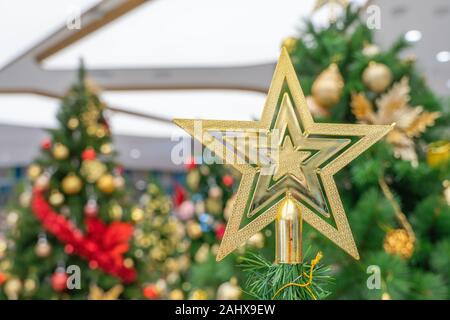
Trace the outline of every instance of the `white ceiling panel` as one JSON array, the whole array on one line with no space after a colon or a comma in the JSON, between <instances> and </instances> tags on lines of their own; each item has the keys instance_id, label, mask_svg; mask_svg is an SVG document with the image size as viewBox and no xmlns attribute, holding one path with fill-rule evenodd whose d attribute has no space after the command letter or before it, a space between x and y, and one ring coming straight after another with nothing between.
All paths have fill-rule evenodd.
<instances>
[{"instance_id":1,"label":"white ceiling panel","mask_svg":"<svg viewBox=\"0 0 450 320\"><path fill-rule=\"evenodd\" d=\"M244 0L159 0L146 3L117 20L46 60L44 66L50 68L61 68L76 67L80 57L84 57L87 66L98 68L166 65L235 65L273 61L278 57L280 45L284 38L293 34L304 16L309 15L315 0Z\"/></svg>"},{"instance_id":2,"label":"white ceiling panel","mask_svg":"<svg viewBox=\"0 0 450 320\"><path fill-rule=\"evenodd\" d=\"M0 69L6 64L46 37L62 25L75 11L79 10L83 11L100 2L100 0L41 0L37 1L33 0L0 0Z\"/></svg>"}]
</instances>

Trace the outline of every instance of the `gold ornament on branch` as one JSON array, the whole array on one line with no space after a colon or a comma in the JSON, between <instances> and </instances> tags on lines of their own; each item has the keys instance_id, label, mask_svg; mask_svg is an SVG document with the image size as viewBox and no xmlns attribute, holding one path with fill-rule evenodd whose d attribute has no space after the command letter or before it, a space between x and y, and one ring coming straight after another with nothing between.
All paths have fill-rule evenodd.
<instances>
[{"instance_id":1,"label":"gold ornament on branch","mask_svg":"<svg viewBox=\"0 0 450 320\"><path fill-rule=\"evenodd\" d=\"M391 125L365 125L322 123L314 122L306 104L300 85L286 49L282 49L280 59L276 67L261 119L257 121L238 121L178 119L173 121L208 148L218 157L242 174L232 212L217 255L218 262L238 248L253 235L275 220L278 212L289 191L293 202L301 208L303 220L319 231L357 260L359 256L333 176L392 129ZM252 154L259 154L263 152L268 161L259 160L256 164L248 160L248 146L235 136L250 140L255 137L255 133L263 135L265 141L272 141L269 149L266 143L255 144Z\"/></svg>"},{"instance_id":2,"label":"gold ornament on branch","mask_svg":"<svg viewBox=\"0 0 450 320\"><path fill-rule=\"evenodd\" d=\"M409 236L407 231L403 229L395 229L391 230L386 234L383 245L384 249L388 254L400 256L403 259L409 259L412 255L414 251L414 241Z\"/></svg>"},{"instance_id":3,"label":"gold ornament on branch","mask_svg":"<svg viewBox=\"0 0 450 320\"><path fill-rule=\"evenodd\" d=\"M80 172L83 177L90 183L95 183L98 179L104 175L107 170L107 168L105 164L98 160L84 160L81 165Z\"/></svg>"},{"instance_id":4,"label":"gold ornament on branch","mask_svg":"<svg viewBox=\"0 0 450 320\"><path fill-rule=\"evenodd\" d=\"M79 124L79 122L78 118L74 117L73 117L69 119L67 125L70 130L74 130L78 128Z\"/></svg>"},{"instance_id":5,"label":"gold ornament on branch","mask_svg":"<svg viewBox=\"0 0 450 320\"><path fill-rule=\"evenodd\" d=\"M39 190L44 191L48 189L50 184L50 177L48 173L43 173L36 179L33 186Z\"/></svg>"},{"instance_id":6,"label":"gold ornament on branch","mask_svg":"<svg viewBox=\"0 0 450 320\"><path fill-rule=\"evenodd\" d=\"M368 57L372 57L380 53L380 49L377 45L370 43L365 43L362 52L363 54Z\"/></svg>"},{"instance_id":7,"label":"gold ornament on branch","mask_svg":"<svg viewBox=\"0 0 450 320\"><path fill-rule=\"evenodd\" d=\"M59 143L56 143L53 147L52 151L53 157L57 160L63 160L67 159L69 155L69 151L68 147L63 144Z\"/></svg>"},{"instance_id":8,"label":"gold ornament on branch","mask_svg":"<svg viewBox=\"0 0 450 320\"><path fill-rule=\"evenodd\" d=\"M61 206L64 202L64 195L60 192L57 190L52 190L50 196L49 195L49 200L50 204L56 207Z\"/></svg>"},{"instance_id":9,"label":"gold ornament on branch","mask_svg":"<svg viewBox=\"0 0 450 320\"><path fill-rule=\"evenodd\" d=\"M182 290L180 289L173 289L169 294L169 299L172 300L182 300L184 299L184 295Z\"/></svg>"},{"instance_id":10,"label":"gold ornament on branch","mask_svg":"<svg viewBox=\"0 0 450 320\"><path fill-rule=\"evenodd\" d=\"M229 281L222 284L218 287L217 294L217 299L220 300L239 300L242 295L242 291L237 282L237 278L233 277Z\"/></svg>"},{"instance_id":11,"label":"gold ornament on branch","mask_svg":"<svg viewBox=\"0 0 450 320\"><path fill-rule=\"evenodd\" d=\"M116 189L114 182L114 177L110 174L105 174L100 177L97 182L97 186L100 191L106 194L110 194L114 192Z\"/></svg>"},{"instance_id":12,"label":"gold ornament on branch","mask_svg":"<svg viewBox=\"0 0 450 320\"><path fill-rule=\"evenodd\" d=\"M22 283L20 279L18 278L10 278L4 285L4 291L9 300L17 300L19 297L19 295L22 290Z\"/></svg>"},{"instance_id":13,"label":"gold ornament on branch","mask_svg":"<svg viewBox=\"0 0 450 320\"><path fill-rule=\"evenodd\" d=\"M324 108L329 108L335 105L339 102L344 86L344 80L342 76L339 71L337 64L333 63L330 66L320 73L316 80L313 83L311 92L314 99L318 104Z\"/></svg>"},{"instance_id":14,"label":"gold ornament on branch","mask_svg":"<svg viewBox=\"0 0 450 320\"><path fill-rule=\"evenodd\" d=\"M379 178L379 184L386 198L392 206L394 210L395 216L399 223L403 227L400 229L390 230L386 235L384 241L384 248L386 252L393 255L397 255L405 259L410 258L414 252L416 237L411 225L407 219L406 215L402 212L400 207L384 178Z\"/></svg>"},{"instance_id":15,"label":"gold ornament on branch","mask_svg":"<svg viewBox=\"0 0 450 320\"><path fill-rule=\"evenodd\" d=\"M191 294L189 298L191 300L207 300L208 298L207 292L205 290L199 289L195 289Z\"/></svg>"},{"instance_id":16,"label":"gold ornament on branch","mask_svg":"<svg viewBox=\"0 0 450 320\"><path fill-rule=\"evenodd\" d=\"M73 195L79 193L81 190L83 186L82 180L75 174L74 173L70 173L62 180L61 184L63 192L69 195Z\"/></svg>"},{"instance_id":17,"label":"gold ornament on branch","mask_svg":"<svg viewBox=\"0 0 450 320\"><path fill-rule=\"evenodd\" d=\"M394 84L391 90L376 100L377 110L375 113L372 102L362 93L358 93L352 94L352 102L351 100L352 111L356 118L362 123L376 124L379 125L396 123L394 129L388 134L386 139L394 148L394 155L398 158L411 162L413 166L417 166L418 161L413 138L418 137L425 131L427 127L433 125L435 120L440 114L437 112L425 112L421 106L413 107L409 105L410 96L409 95L410 89L407 77L403 77L400 82Z\"/></svg>"},{"instance_id":18,"label":"gold ornament on branch","mask_svg":"<svg viewBox=\"0 0 450 320\"><path fill-rule=\"evenodd\" d=\"M39 176L42 172L42 170L40 166L36 164L32 164L28 167L27 171L27 175L28 177L31 181L35 181Z\"/></svg>"},{"instance_id":19,"label":"gold ornament on branch","mask_svg":"<svg viewBox=\"0 0 450 320\"><path fill-rule=\"evenodd\" d=\"M37 256L41 258L45 258L49 256L50 255L52 251L52 247L51 245L45 237L40 237L42 238L39 238L37 243L35 247L35 252Z\"/></svg>"},{"instance_id":20,"label":"gold ornament on branch","mask_svg":"<svg viewBox=\"0 0 450 320\"><path fill-rule=\"evenodd\" d=\"M441 140L443 141L437 141L432 143L428 145L427 152L427 162L430 167L439 167L448 163L450 159L450 141L445 141Z\"/></svg>"},{"instance_id":21,"label":"gold ornament on branch","mask_svg":"<svg viewBox=\"0 0 450 320\"><path fill-rule=\"evenodd\" d=\"M113 149L113 148L112 144L108 143L107 143L100 145L100 152L105 155L110 155L112 153Z\"/></svg>"},{"instance_id":22,"label":"gold ornament on branch","mask_svg":"<svg viewBox=\"0 0 450 320\"><path fill-rule=\"evenodd\" d=\"M390 69L384 64L371 61L364 71L363 70L362 79L365 85L372 91L376 93L380 93L386 90L387 87L391 84L392 80L392 73Z\"/></svg>"}]
</instances>

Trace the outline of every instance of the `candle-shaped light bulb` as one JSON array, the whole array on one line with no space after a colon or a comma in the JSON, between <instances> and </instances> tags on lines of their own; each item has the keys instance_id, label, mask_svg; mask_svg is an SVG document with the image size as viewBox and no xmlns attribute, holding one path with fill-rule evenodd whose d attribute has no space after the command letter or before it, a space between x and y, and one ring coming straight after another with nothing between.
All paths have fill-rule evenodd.
<instances>
[{"instance_id":1,"label":"candle-shaped light bulb","mask_svg":"<svg viewBox=\"0 0 450 320\"><path fill-rule=\"evenodd\" d=\"M279 206L276 218L276 263L297 264L302 262L302 216L300 207L292 197L289 191L286 197Z\"/></svg>"}]
</instances>

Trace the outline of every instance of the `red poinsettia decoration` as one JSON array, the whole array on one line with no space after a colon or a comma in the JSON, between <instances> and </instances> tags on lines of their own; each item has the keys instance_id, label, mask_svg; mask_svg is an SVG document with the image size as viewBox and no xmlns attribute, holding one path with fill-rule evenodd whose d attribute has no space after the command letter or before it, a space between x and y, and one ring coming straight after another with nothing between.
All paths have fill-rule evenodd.
<instances>
[{"instance_id":1,"label":"red poinsettia decoration","mask_svg":"<svg viewBox=\"0 0 450 320\"><path fill-rule=\"evenodd\" d=\"M86 259L91 267L98 267L107 273L120 278L125 283L133 282L136 278L136 269L124 266L124 255L129 249L129 240L133 232L133 228L132 224L121 222L115 222L109 225L105 225L101 220L96 217L87 217L85 222L87 227L86 235L80 230L69 220L63 216L53 211L40 190L34 188L33 192L32 211L41 222L46 231L52 234L60 241L64 243L66 252L70 254L75 254Z\"/></svg>"}]
</instances>

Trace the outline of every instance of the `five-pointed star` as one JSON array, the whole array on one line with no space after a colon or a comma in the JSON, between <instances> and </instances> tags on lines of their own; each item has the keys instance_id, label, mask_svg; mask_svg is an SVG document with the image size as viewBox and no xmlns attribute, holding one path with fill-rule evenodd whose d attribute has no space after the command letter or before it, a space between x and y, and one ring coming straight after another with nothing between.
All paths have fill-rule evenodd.
<instances>
[{"instance_id":1,"label":"five-pointed star","mask_svg":"<svg viewBox=\"0 0 450 320\"><path fill-rule=\"evenodd\" d=\"M275 219L278 207L288 192L292 193L303 214L303 219L357 260L359 256L333 176L355 158L384 136L393 127L380 125L344 124L315 123L309 111L301 88L287 51L283 48L276 68L263 112L260 121L234 121L178 119L174 121L218 156L227 164L231 165L241 173L241 179L235 201L217 257L218 262ZM268 152L271 162L276 158L275 169L269 174L262 174L263 166L259 163L238 160L248 159L241 156L243 145L228 137L238 135L249 137L254 136L255 132L262 132L266 135L279 137L277 143L282 156L273 157ZM271 148L264 144L256 145L257 153ZM230 146L235 152L225 152L230 150ZM298 166L294 163L298 160Z\"/></svg>"}]
</instances>

